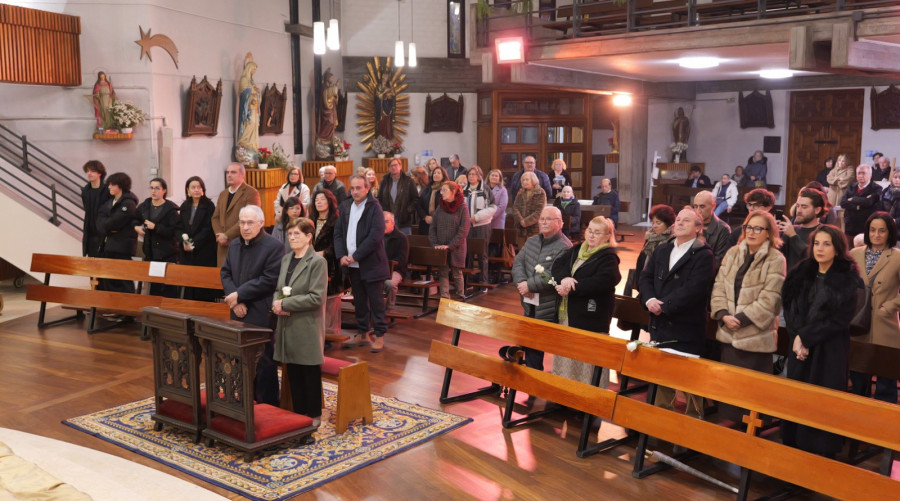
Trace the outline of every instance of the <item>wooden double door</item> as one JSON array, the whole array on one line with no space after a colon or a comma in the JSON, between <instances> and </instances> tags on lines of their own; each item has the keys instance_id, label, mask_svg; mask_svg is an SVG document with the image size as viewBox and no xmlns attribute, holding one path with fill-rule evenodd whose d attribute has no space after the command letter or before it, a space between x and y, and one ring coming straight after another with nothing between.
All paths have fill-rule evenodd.
<instances>
[{"instance_id":1,"label":"wooden double door","mask_svg":"<svg viewBox=\"0 0 900 501\"><path fill-rule=\"evenodd\" d=\"M787 182L785 194L785 206L790 207L794 202L799 190L809 182L814 180L823 167L826 159L841 154L847 154L850 165L856 165L859 161L861 152L862 124L865 98L863 89L851 89L849 90L803 91L792 92L790 102L790 119L788 149Z\"/></svg>"}]
</instances>

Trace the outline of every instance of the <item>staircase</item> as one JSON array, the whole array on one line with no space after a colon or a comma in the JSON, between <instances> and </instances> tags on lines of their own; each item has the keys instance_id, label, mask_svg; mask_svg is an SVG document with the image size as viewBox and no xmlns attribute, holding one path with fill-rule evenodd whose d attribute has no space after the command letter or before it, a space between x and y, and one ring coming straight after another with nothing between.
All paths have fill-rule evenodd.
<instances>
[{"instance_id":1,"label":"staircase","mask_svg":"<svg viewBox=\"0 0 900 501\"><path fill-rule=\"evenodd\" d=\"M85 182L82 175L57 160L4 125L0 124L0 215L0 257L21 270L29 273L32 252L81 256L82 223L84 215L80 194L81 185ZM54 278L54 284L69 286L87 285L87 281L66 282L61 277L59 282ZM43 281L44 276L32 274L37 279Z\"/></svg>"}]
</instances>

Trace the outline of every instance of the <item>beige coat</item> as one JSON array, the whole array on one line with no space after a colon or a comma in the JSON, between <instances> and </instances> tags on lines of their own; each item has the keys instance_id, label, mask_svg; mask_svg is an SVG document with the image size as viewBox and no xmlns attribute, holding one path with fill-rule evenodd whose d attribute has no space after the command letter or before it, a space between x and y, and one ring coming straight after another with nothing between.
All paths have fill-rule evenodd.
<instances>
[{"instance_id":1,"label":"beige coat","mask_svg":"<svg viewBox=\"0 0 900 501\"><path fill-rule=\"evenodd\" d=\"M872 286L873 300L872 324L870 333L866 336L861 336L854 339L865 342L900 348L900 318L898 314L900 306L900 248L888 249L884 251L870 273L865 273L865 245L854 249L850 252L857 264L864 283L868 285L873 275L877 273L876 279ZM880 307L884 307L887 313L881 311Z\"/></svg>"},{"instance_id":2,"label":"beige coat","mask_svg":"<svg viewBox=\"0 0 900 501\"><path fill-rule=\"evenodd\" d=\"M832 206L839 206L842 197L849 185L855 181L856 177L855 169L849 165L841 169L836 166L830 170L827 176L827 180L829 184L829 191L827 195L828 199Z\"/></svg>"},{"instance_id":3,"label":"beige coat","mask_svg":"<svg viewBox=\"0 0 900 501\"><path fill-rule=\"evenodd\" d=\"M212 217L211 221L214 234L223 233L227 236L229 242L240 235L239 222L239 210L248 205L255 205L260 206L260 196L257 190L243 182L234 194L231 204L228 204L228 197L229 193L227 188L220 193ZM217 263L220 268L223 264L227 253L228 245L217 245Z\"/></svg>"},{"instance_id":4,"label":"beige coat","mask_svg":"<svg viewBox=\"0 0 900 501\"><path fill-rule=\"evenodd\" d=\"M723 260L714 284L711 299L711 310L714 315L723 309L730 315L743 314L750 320L751 324L733 331L720 324L715 337L721 342L730 344L736 349L754 352L771 353L776 351L777 343L778 316L781 309L781 292L786 273L785 258L777 249L770 247L768 242L764 243L754 256L753 263L744 275L738 298L734 298L734 280L748 251L746 241L728 250Z\"/></svg>"}]
</instances>

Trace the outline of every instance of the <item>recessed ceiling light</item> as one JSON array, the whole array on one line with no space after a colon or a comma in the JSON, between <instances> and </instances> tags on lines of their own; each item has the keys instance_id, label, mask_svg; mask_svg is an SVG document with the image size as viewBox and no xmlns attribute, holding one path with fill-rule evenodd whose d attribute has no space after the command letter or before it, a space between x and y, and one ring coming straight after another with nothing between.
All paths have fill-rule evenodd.
<instances>
[{"instance_id":1,"label":"recessed ceiling light","mask_svg":"<svg viewBox=\"0 0 900 501\"><path fill-rule=\"evenodd\" d=\"M786 69L769 69L767 70L761 70L759 73L760 77L770 79L778 79L789 78L793 76L794 72L790 70Z\"/></svg>"},{"instance_id":2,"label":"recessed ceiling light","mask_svg":"<svg viewBox=\"0 0 900 501\"><path fill-rule=\"evenodd\" d=\"M713 57L685 57L678 60L679 66L691 69L700 69L716 67L720 65L720 59Z\"/></svg>"}]
</instances>

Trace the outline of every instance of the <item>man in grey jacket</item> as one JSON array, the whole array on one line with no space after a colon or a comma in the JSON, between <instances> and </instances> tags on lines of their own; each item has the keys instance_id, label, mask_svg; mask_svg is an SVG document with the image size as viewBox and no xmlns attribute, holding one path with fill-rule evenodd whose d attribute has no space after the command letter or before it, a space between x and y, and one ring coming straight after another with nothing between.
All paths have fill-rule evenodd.
<instances>
[{"instance_id":1,"label":"man in grey jacket","mask_svg":"<svg viewBox=\"0 0 900 501\"><path fill-rule=\"evenodd\" d=\"M550 273L554 260L573 245L562 232L562 215L558 208L549 206L543 208L538 222L540 233L529 238L516 255L512 269L512 278L521 297L525 317L552 322L557 322L557 294L554 286L547 284L551 277ZM527 367L543 370L544 352L525 347L525 361Z\"/></svg>"}]
</instances>

